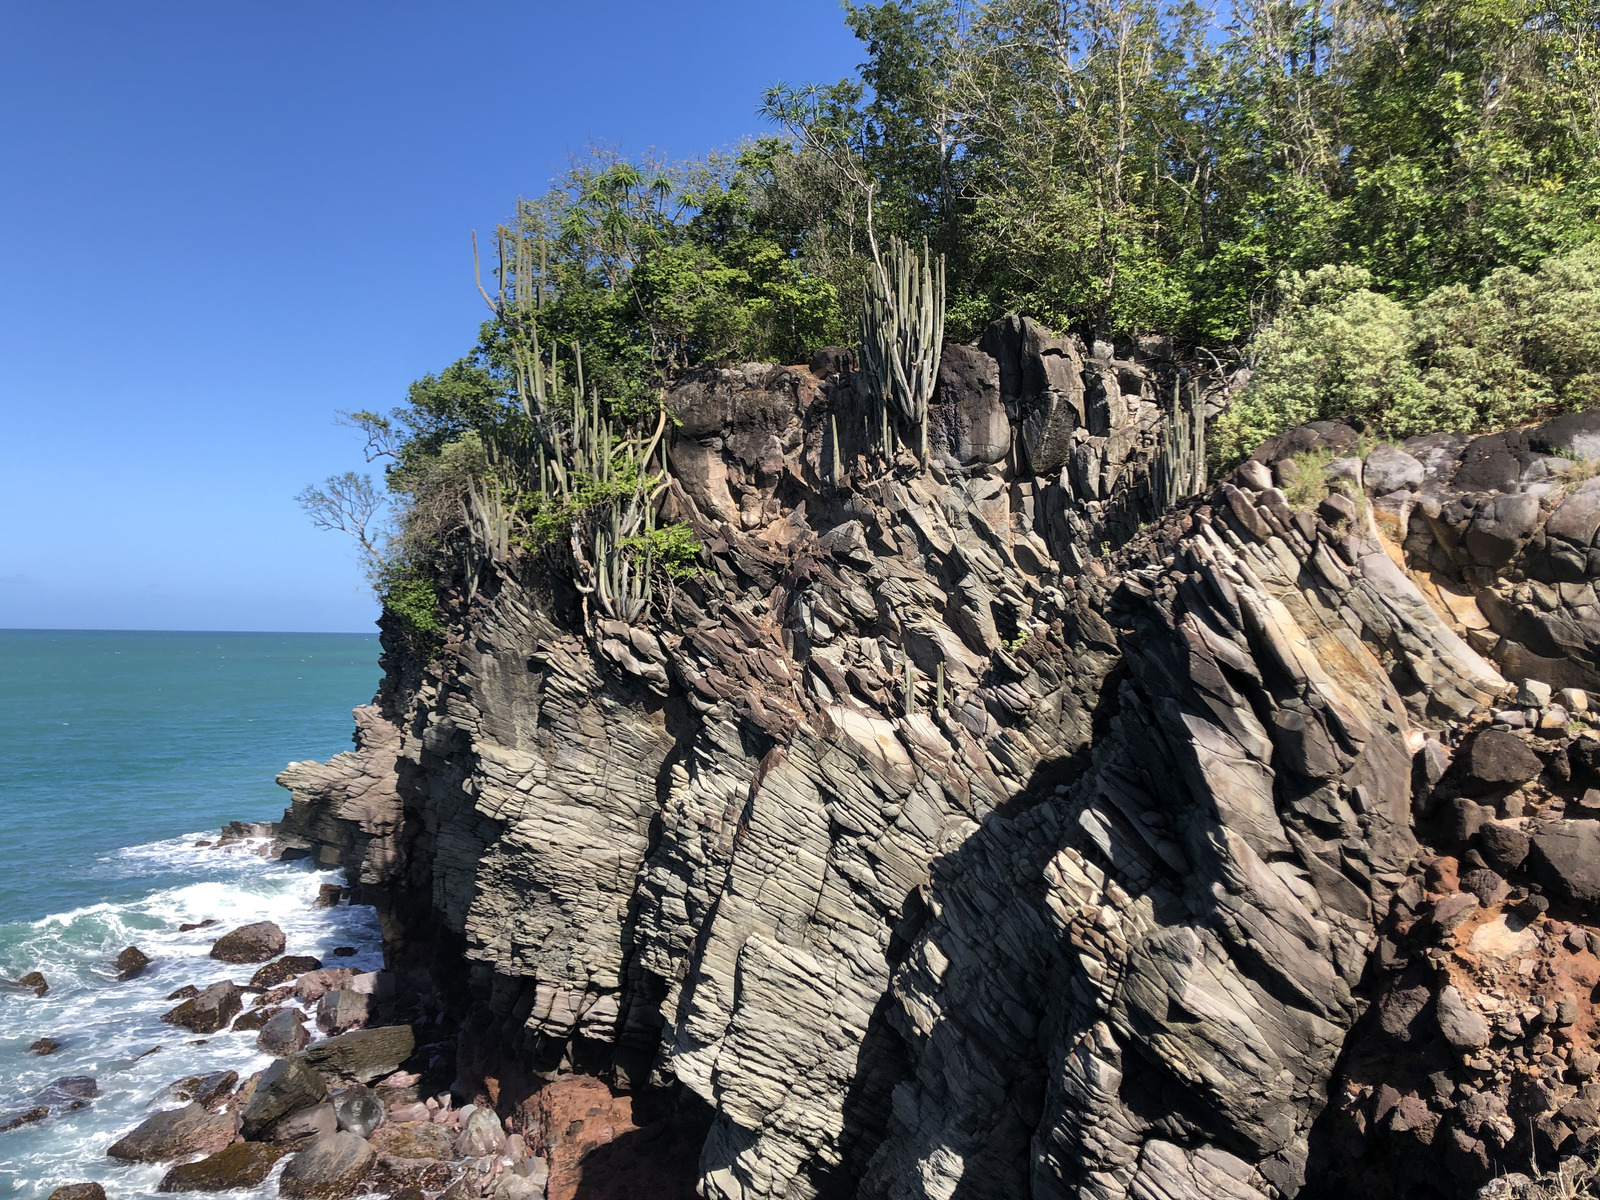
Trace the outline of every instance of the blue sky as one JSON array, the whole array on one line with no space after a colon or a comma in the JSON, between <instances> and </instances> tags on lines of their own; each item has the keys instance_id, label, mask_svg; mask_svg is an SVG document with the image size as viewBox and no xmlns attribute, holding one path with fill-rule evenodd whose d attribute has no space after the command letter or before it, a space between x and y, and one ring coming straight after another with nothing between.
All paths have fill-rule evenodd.
<instances>
[{"instance_id":1,"label":"blue sky","mask_svg":"<svg viewBox=\"0 0 1600 1200\"><path fill-rule=\"evenodd\" d=\"M585 4L467 0L380 4L363 0L16 0L0 4L0 627L367 631L377 611L344 538L312 529L291 498L304 484L362 464L356 434L332 424L333 409L390 408L411 380L460 356L484 314L471 278L469 231L489 229L592 139L681 158L766 131L753 110L767 84L841 78L863 57L834 0L626 1Z\"/></svg>"}]
</instances>

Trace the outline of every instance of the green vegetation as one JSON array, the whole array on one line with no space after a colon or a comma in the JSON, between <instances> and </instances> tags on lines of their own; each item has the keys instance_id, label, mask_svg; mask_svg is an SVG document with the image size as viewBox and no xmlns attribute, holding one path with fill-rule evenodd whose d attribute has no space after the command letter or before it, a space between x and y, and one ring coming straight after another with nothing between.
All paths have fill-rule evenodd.
<instances>
[{"instance_id":1,"label":"green vegetation","mask_svg":"<svg viewBox=\"0 0 1600 1200\"><path fill-rule=\"evenodd\" d=\"M392 525L380 527L377 487L363 475L341 476L301 496L318 523L356 534L375 577L433 580L443 613L513 553L563 554L591 612L632 618L652 602L651 579L685 579L699 550L688 529L655 526L665 475L665 389L682 371L743 361L803 362L821 345L858 343L872 377L885 450L897 436L919 449L941 332L966 341L1008 311L1089 336L1162 335L1254 369L1250 385L1208 437L1192 433L1215 467L1229 465L1265 436L1309 418L1347 415L1381 436L1522 422L1600 398L1600 10L1593 0L1236 0L1219 12L1189 0L889 0L844 5L865 57L857 77L831 84L773 87L759 109L776 133L698 160L630 159L602 146L578 157L541 197L518 200L481 271L491 314L464 358L416 382L398 409L344 415L365 436L368 462L383 459Z\"/></svg>"},{"instance_id":2,"label":"green vegetation","mask_svg":"<svg viewBox=\"0 0 1600 1200\"><path fill-rule=\"evenodd\" d=\"M437 638L444 633L445 627L439 617L437 592L433 582L412 576L396 578L389 581L383 595L383 602L386 610L401 619L410 631L428 638Z\"/></svg>"},{"instance_id":3,"label":"green vegetation","mask_svg":"<svg viewBox=\"0 0 1600 1200\"><path fill-rule=\"evenodd\" d=\"M1372 289L1372 275L1361 267L1333 266L1287 278L1278 314L1251 344L1257 370L1240 398L1218 420L1211 443L1216 467L1231 466L1267 437L1310 420L1353 416L1366 428L1396 438L1440 430L1476 430L1522 423L1600 402L1600 243L1544 261L1533 273L1507 266L1490 273L1475 287L1455 283L1435 290L1412 307Z\"/></svg>"}]
</instances>

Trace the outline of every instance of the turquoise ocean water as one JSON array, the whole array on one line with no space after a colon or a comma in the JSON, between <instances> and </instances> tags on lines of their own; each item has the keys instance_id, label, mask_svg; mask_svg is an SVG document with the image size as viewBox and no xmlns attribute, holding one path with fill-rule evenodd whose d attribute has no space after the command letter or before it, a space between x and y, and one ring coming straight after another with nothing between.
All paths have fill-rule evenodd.
<instances>
[{"instance_id":1,"label":"turquoise ocean water","mask_svg":"<svg viewBox=\"0 0 1600 1200\"><path fill-rule=\"evenodd\" d=\"M375 635L0 631L0 981L41 969L51 985L45 998L0 989L0 1124L56 1078L94 1076L99 1091L89 1107L0 1133L0 1196L41 1198L62 1182L101 1180L111 1197L152 1197L165 1167L118 1165L104 1156L106 1145L170 1100L151 1103L169 1082L203 1070L255 1071L270 1061L255 1051L253 1034L222 1033L204 1041L158 1020L173 989L249 975L206 957L216 929L179 933L178 924L213 918L224 929L253 920L274 919L287 931L289 952L329 956L336 945L357 947L351 966L378 966L377 923L367 908L312 909L320 876L305 864L270 863L249 843L222 849L195 847L227 820L275 820L288 800L272 777L289 760L328 757L350 747L350 708L370 700L379 677ZM118 950L135 942L155 960L142 978L119 983L109 965ZM44 1058L27 1051L42 1036L61 1041L64 1048Z\"/></svg>"}]
</instances>

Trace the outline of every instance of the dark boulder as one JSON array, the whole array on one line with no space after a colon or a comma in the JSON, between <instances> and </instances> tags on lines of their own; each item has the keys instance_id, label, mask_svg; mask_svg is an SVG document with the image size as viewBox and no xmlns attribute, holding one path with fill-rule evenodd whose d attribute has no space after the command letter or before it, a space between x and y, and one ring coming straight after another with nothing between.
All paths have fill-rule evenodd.
<instances>
[{"instance_id":1,"label":"dark boulder","mask_svg":"<svg viewBox=\"0 0 1600 1200\"><path fill-rule=\"evenodd\" d=\"M314 957L290 955L270 962L259 968L251 978L249 986L270 989L308 972L318 970L322 965L320 960Z\"/></svg>"},{"instance_id":2,"label":"dark boulder","mask_svg":"<svg viewBox=\"0 0 1600 1200\"><path fill-rule=\"evenodd\" d=\"M1529 835L1516 826L1497 822L1488 822L1481 827L1476 836L1476 845L1487 867L1505 876L1520 867L1529 852L1530 842Z\"/></svg>"},{"instance_id":3,"label":"dark boulder","mask_svg":"<svg viewBox=\"0 0 1600 1200\"><path fill-rule=\"evenodd\" d=\"M275 1062L260 1075L251 1099L242 1112L244 1137L251 1139L279 1119L292 1113L323 1103L327 1098L327 1089L323 1077L299 1058L286 1058Z\"/></svg>"},{"instance_id":4,"label":"dark boulder","mask_svg":"<svg viewBox=\"0 0 1600 1200\"><path fill-rule=\"evenodd\" d=\"M4 1132L44 1120L50 1116L50 1107L42 1105L34 1105L21 1109L8 1112L0 1112L0 1132Z\"/></svg>"},{"instance_id":5,"label":"dark boulder","mask_svg":"<svg viewBox=\"0 0 1600 1200\"><path fill-rule=\"evenodd\" d=\"M96 1182L62 1185L51 1192L47 1200L106 1200L106 1194L102 1185Z\"/></svg>"},{"instance_id":6,"label":"dark boulder","mask_svg":"<svg viewBox=\"0 0 1600 1200\"><path fill-rule=\"evenodd\" d=\"M154 1114L110 1147L106 1152L111 1157L134 1162L158 1162L186 1158L196 1154L215 1154L231 1144L238 1129L238 1117L230 1112L211 1113L201 1104L193 1102L184 1107Z\"/></svg>"},{"instance_id":7,"label":"dark boulder","mask_svg":"<svg viewBox=\"0 0 1600 1200\"><path fill-rule=\"evenodd\" d=\"M130 980L141 974L152 960L136 946L129 946L119 953L114 962L120 980Z\"/></svg>"},{"instance_id":8,"label":"dark boulder","mask_svg":"<svg viewBox=\"0 0 1600 1200\"><path fill-rule=\"evenodd\" d=\"M1544 768L1542 762L1522 740L1509 732L1490 729L1481 732L1475 737L1465 756L1465 776L1462 786L1464 791L1475 794L1518 786L1536 778Z\"/></svg>"},{"instance_id":9,"label":"dark boulder","mask_svg":"<svg viewBox=\"0 0 1600 1200\"><path fill-rule=\"evenodd\" d=\"M364 1083L397 1069L415 1050L415 1038L410 1025L399 1025L370 1028L351 1032L310 1045L301 1053L304 1060L314 1069L348 1081Z\"/></svg>"},{"instance_id":10,"label":"dark boulder","mask_svg":"<svg viewBox=\"0 0 1600 1200\"><path fill-rule=\"evenodd\" d=\"M46 1056L61 1048L62 1043L50 1038L40 1038L28 1047L29 1052L39 1056Z\"/></svg>"},{"instance_id":11,"label":"dark boulder","mask_svg":"<svg viewBox=\"0 0 1600 1200\"><path fill-rule=\"evenodd\" d=\"M351 1133L336 1132L314 1141L290 1160L279 1179L279 1195L294 1200L338 1200L358 1194L376 1158L376 1151L365 1140Z\"/></svg>"},{"instance_id":12,"label":"dark boulder","mask_svg":"<svg viewBox=\"0 0 1600 1200\"><path fill-rule=\"evenodd\" d=\"M259 1031L271 1018L284 1010L278 1007L260 1007L246 1010L233 1022L232 1030L236 1032L243 1031Z\"/></svg>"},{"instance_id":13,"label":"dark boulder","mask_svg":"<svg viewBox=\"0 0 1600 1200\"><path fill-rule=\"evenodd\" d=\"M274 922L264 921L240 927L219 938L213 945L210 952L212 958L231 963L256 963L268 961L283 953L286 941L282 931Z\"/></svg>"},{"instance_id":14,"label":"dark boulder","mask_svg":"<svg viewBox=\"0 0 1600 1200\"><path fill-rule=\"evenodd\" d=\"M1540 509L1538 496L1520 493L1516 494L1498 494L1479 508L1465 536L1464 545L1479 565L1490 567L1501 567L1510 562L1537 525Z\"/></svg>"},{"instance_id":15,"label":"dark boulder","mask_svg":"<svg viewBox=\"0 0 1600 1200\"><path fill-rule=\"evenodd\" d=\"M342 898L342 888L336 884L322 884L319 888L318 895L314 903L315 908L326 908L338 906Z\"/></svg>"},{"instance_id":16,"label":"dark boulder","mask_svg":"<svg viewBox=\"0 0 1600 1200\"><path fill-rule=\"evenodd\" d=\"M1011 426L1000 396L998 364L994 358L976 347L952 343L943 348L930 417L930 439L960 464L993 463L1003 460L1011 446Z\"/></svg>"},{"instance_id":17,"label":"dark boulder","mask_svg":"<svg viewBox=\"0 0 1600 1200\"><path fill-rule=\"evenodd\" d=\"M43 974L38 971L32 971L25 974L15 981L4 984L8 989L20 991L30 991L37 997L41 997L48 993L49 986Z\"/></svg>"},{"instance_id":18,"label":"dark boulder","mask_svg":"<svg viewBox=\"0 0 1600 1200\"><path fill-rule=\"evenodd\" d=\"M215 918L208 918L198 922L188 923L183 923L179 925L179 932L188 932L209 927L218 923Z\"/></svg>"},{"instance_id":19,"label":"dark boulder","mask_svg":"<svg viewBox=\"0 0 1600 1200\"><path fill-rule=\"evenodd\" d=\"M1528 858L1530 871L1550 893L1580 902L1600 901L1600 820L1560 820L1534 833Z\"/></svg>"},{"instance_id":20,"label":"dark boulder","mask_svg":"<svg viewBox=\"0 0 1600 1200\"><path fill-rule=\"evenodd\" d=\"M238 1142L201 1160L175 1167L164 1176L156 1190L162 1193L197 1191L213 1192L254 1187L264 1182L279 1159L289 1151L287 1147L270 1143L252 1142Z\"/></svg>"},{"instance_id":21,"label":"dark boulder","mask_svg":"<svg viewBox=\"0 0 1600 1200\"><path fill-rule=\"evenodd\" d=\"M242 990L230 981L223 981L208 988L162 1015L161 1021L185 1027L197 1033L210 1034L225 1028L242 1009Z\"/></svg>"},{"instance_id":22,"label":"dark boulder","mask_svg":"<svg viewBox=\"0 0 1600 1200\"><path fill-rule=\"evenodd\" d=\"M198 996L200 989L194 985L185 985L171 992L166 998L168 1000L183 1000Z\"/></svg>"},{"instance_id":23,"label":"dark boulder","mask_svg":"<svg viewBox=\"0 0 1600 1200\"><path fill-rule=\"evenodd\" d=\"M263 1052L279 1058L286 1058L304 1049L310 1041L309 1031L304 1027L302 1014L290 1007L279 1010L262 1025L257 1040L257 1047Z\"/></svg>"}]
</instances>

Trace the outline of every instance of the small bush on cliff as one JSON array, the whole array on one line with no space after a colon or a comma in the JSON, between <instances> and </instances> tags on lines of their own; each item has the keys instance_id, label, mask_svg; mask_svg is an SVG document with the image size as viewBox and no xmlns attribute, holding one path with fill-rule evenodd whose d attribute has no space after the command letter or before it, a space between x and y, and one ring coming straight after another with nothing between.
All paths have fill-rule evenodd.
<instances>
[{"instance_id":1,"label":"small bush on cliff","mask_svg":"<svg viewBox=\"0 0 1600 1200\"><path fill-rule=\"evenodd\" d=\"M390 581L383 597L383 605L386 611L400 619L411 633L418 634L430 639L436 639L443 634L445 627L439 616L437 590L431 581L414 576L404 576Z\"/></svg>"},{"instance_id":2,"label":"small bush on cliff","mask_svg":"<svg viewBox=\"0 0 1600 1200\"><path fill-rule=\"evenodd\" d=\"M1256 371L1245 391L1218 420L1211 441L1214 468L1230 467L1266 438L1313 419L1356 418L1364 427L1394 439L1443 430L1475 431L1528 422L1600 403L1600 245L1544 261L1533 273L1509 267L1490 273L1475 289L1459 283L1435 290L1411 308L1370 288L1371 274L1358 267L1330 267L1285 278L1278 314L1253 342Z\"/></svg>"}]
</instances>

